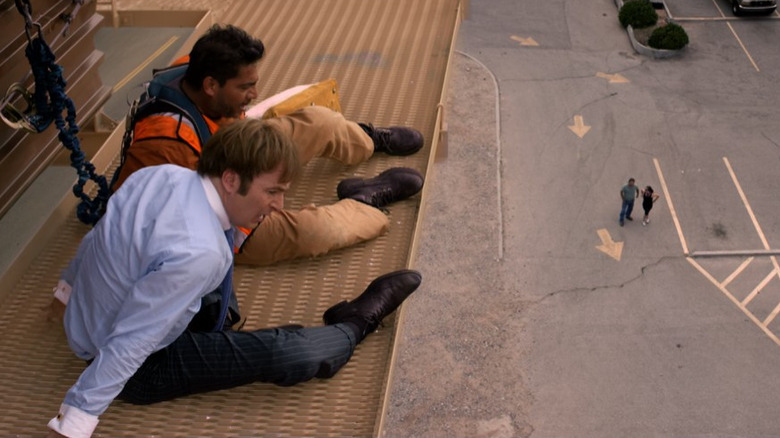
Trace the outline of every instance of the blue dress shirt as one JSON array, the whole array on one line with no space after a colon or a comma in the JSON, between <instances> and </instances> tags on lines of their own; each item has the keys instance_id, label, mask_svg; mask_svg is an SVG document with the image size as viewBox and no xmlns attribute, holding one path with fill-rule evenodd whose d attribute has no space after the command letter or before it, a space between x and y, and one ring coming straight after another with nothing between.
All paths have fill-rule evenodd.
<instances>
[{"instance_id":1,"label":"blue dress shirt","mask_svg":"<svg viewBox=\"0 0 780 438\"><path fill-rule=\"evenodd\" d=\"M199 309L201 297L219 286L232 264L232 251L225 239L224 230L231 227L224 209L211 181L190 170L172 165L161 165L142 169L134 173L111 199L104 217L83 239L75 257L61 277L73 287L64 320L69 345L79 358L93 360L66 394L62 407L76 411L74 418L95 416L92 430L97 423L97 416L103 413L148 356L170 344L183 333L191 319Z\"/></svg>"}]
</instances>

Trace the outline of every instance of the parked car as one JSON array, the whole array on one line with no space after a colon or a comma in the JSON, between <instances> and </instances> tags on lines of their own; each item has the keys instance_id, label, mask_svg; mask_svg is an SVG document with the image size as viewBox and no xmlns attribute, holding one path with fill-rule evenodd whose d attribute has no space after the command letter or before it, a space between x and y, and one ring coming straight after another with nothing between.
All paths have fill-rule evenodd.
<instances>
[{"instance_id":1,"label":"parked car","mask_svg":"<svg viewBox=\"0 0 780 438\"><path fill-rule=\"evenodd\" d=\"M766 15L772 14L776 10L777 6L776 0L731 0L732 6L732 11L735 16L740 16L752 13Z\"/></svg>"}]
</instances>

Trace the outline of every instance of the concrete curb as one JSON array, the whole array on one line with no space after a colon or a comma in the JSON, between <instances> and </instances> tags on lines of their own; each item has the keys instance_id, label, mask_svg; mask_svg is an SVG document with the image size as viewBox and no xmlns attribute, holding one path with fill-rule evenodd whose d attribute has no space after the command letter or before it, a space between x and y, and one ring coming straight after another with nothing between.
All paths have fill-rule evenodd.
<instances>
[{"instance_id":1,"label":"concrete curb","mask_svg":"<svg viewBox=\"0 0 780 438\"><path fill-rule=\"evenodd\" d=\"M664 59L678 56L685 51L685 48L678 50L673 50L657 49L646 46L640 43L636 38L632 26L628 25L626 29L632 46L636 52L642 55L658 59ZM661 2L668 18L668 23L673 23L672 17L667 8L665 2ZM615 3L619 11L623 4L623 0L615 0Z\"/></svg>"}]
</instances>

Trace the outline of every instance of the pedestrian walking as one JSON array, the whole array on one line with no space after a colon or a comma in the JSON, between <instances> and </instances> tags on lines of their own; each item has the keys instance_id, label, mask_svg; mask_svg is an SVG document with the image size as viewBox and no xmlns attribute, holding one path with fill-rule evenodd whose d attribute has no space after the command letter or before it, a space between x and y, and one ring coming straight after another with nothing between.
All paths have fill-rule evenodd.
<instances>
[{"instance_id":1,"label":"pedestrian walking","mask_svg":"<svg viewBox=\"0 0 780 438\"><path fill-rule=\"evenodd\" d=\"M649 215L654 203L656 202L660 195L656 194L651 186L647 185L641 192L642 198L642 206L645 214L643 220L642 225L645 226L650 222Z\"/></svg>"}]
</instances>

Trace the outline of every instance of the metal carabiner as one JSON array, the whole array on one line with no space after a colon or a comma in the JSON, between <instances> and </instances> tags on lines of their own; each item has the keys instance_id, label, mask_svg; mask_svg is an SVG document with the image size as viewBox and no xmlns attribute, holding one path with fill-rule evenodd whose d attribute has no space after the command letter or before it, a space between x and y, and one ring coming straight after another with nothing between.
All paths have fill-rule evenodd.
<instances>
[{"instance_id":1,"label":"metal carabiner","mask_svg":"<svg viewBox=\"0 0 780 438\"><path fill-rule=\"evenodd\" d=\"M33 34L32 30L34 26L37 28L38 37L43 41L42 27L40 23L33 21L32 14L32 7L29 0L15 0L16 8L23 17L25 22L25 33L28 41L31 45L33 38Z\"/></svg>"},{"instance_id":2,"label":"metal carabiner","mask_svg":"<svg viewBox=\"0 0 780 438\"><path fill-rule=\"evenodd\" d=\"M7 125L15 130L22 129L32 133L38 133L37 129L29 119L36 114L33 97L29 91L19 83L13 83L3 99L3 103L0 109L0 119ZM10 101L17 99L15 98L20 97L24 100L26 107L22 112Z\"/></svg>"},{"instance_id":3,"label":"metal carabiner","mask_svg":"<svg viewBox=\"0 0 780 438\"><path fill-rule=\"evenodd\" d=\"M25 25L25 31L28 42L31 46L33 40L33 36L31 33L31 29L34 27L38 28L37 29L37 33L38 37L41 41L45 41L43 38L42 28L41 24L37 22L34 22L29 25Z\"/></svg>"}]
</instances>

